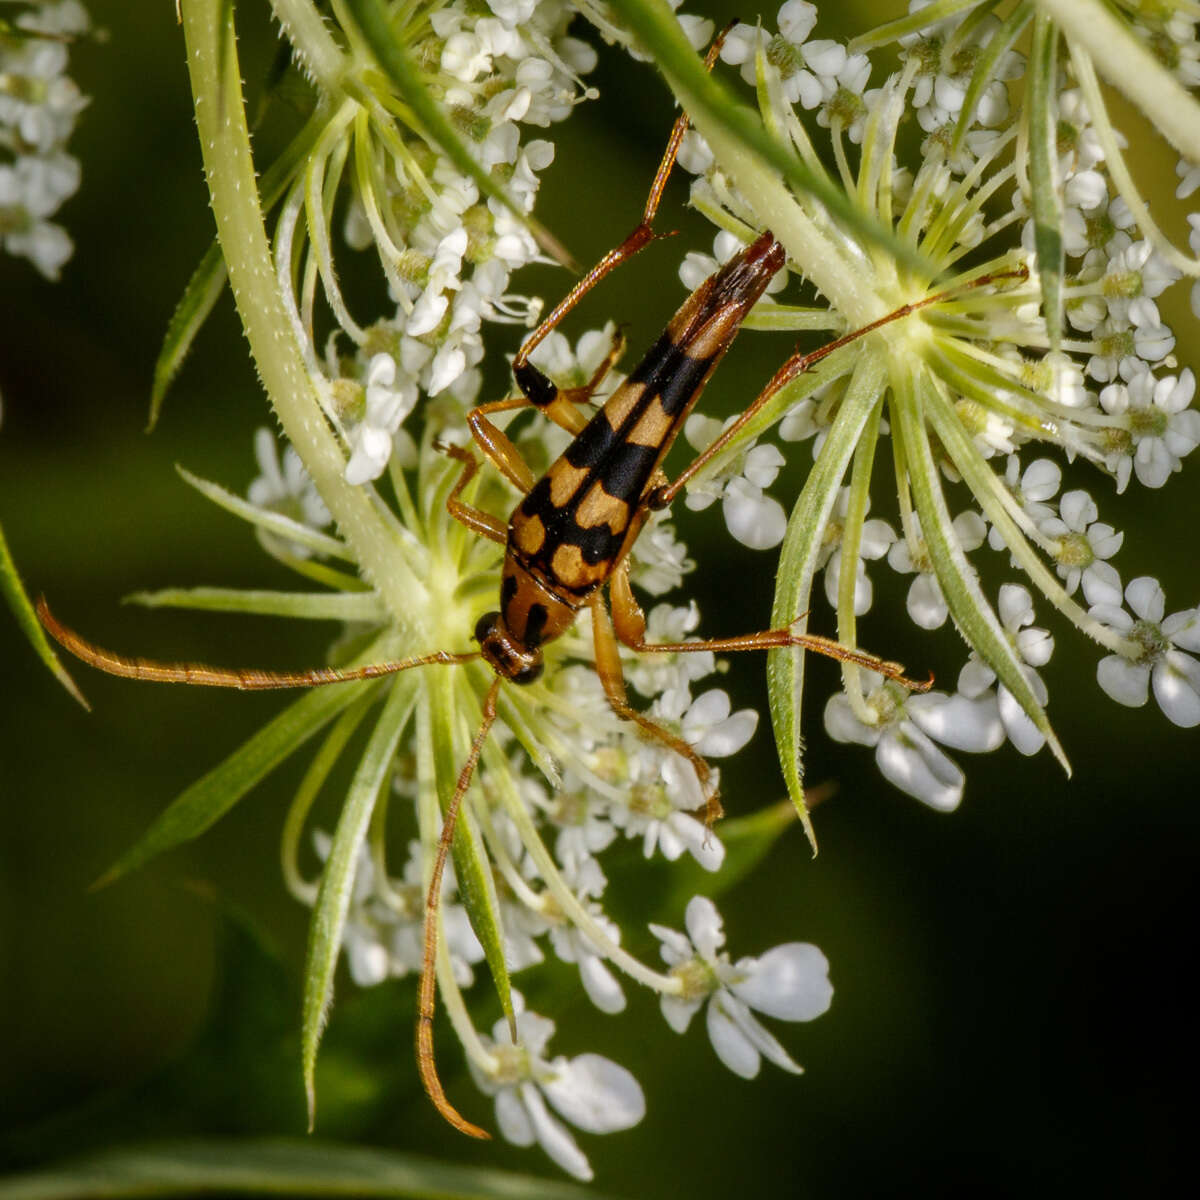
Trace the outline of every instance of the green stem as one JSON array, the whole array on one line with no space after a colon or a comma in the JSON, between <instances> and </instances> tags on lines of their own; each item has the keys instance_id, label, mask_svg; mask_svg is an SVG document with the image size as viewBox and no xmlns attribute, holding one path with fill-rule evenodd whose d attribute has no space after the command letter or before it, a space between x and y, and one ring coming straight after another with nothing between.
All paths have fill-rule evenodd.
<instances>
[{"instance_id":1,"label":"green stem","mask_svg":"<svg viewBox=\"0 0 1200 1200\"><path fill-rule=\"evenodd\" d=\"M302 60L319 88L328 94L335 95L342 89L342 76L345 59L322 17L311 0L271 0L272 10L286 37Z\"/></svg>"}]
</instances>

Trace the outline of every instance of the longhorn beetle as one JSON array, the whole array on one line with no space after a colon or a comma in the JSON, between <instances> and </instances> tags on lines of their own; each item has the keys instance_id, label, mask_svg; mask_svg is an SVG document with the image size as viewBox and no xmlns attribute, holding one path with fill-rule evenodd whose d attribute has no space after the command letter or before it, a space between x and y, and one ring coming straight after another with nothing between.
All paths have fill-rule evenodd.
<instances>
[{"instance_id":1,"label":"longhorn beetle","mask_svg":"<svg viewBox=\"0 0 1200 1200\"><path fill-rule=\"evenodd\" d=\"M939 293L903 307L810 353L793 353L739 418L671 482L662 471L663 460L746 316L785 261L785 250L769 231L762 234L692 292L637 368L589 418L583 410L622 351L620 337L591 379L580 388L560 390L530 360L531 352L600 279L657 237L651 226L689 119L678 117L637 228L583 277L519 348L512 370L521 395L477 406L466 419L479 451L523 494L507 523L462 501L480 463L466 448L442 446L462 467L446 503L451 515L478 534L505 545L498 610L482 615L473 632L480 649L467 652L438 651L402 660L343 669L322 668L293 672L233 669L128 658L98 647L59 622L40 598L37 611L45 627L66 649L97 669L128 678L253 690L315 686L377 677L425 665L460 664L482 657L496 673L482 703L482 717L446 811L425 901L424 948L417 1021L417 1056L423 1085L442 1116L463 1133L485 1138L490 1135L461 1116L446 1097L437 1074L432 1035L441 883L460 808L496 714L501 683L529 684L543 673L543 646L566 632L585 605L591 614L597 673L613 712L693 765L706 798L706 820L711 824L721 812L708 764L684 739L630 706L626 693L617 643L645 653L723 652L798 646L873 670L920 691L932 684L906 679L899 665L819 636L781 628L732 637L665 644L647 643L645 618L629 586L629 553L651 512L667 507L694 476L721 451L782 387L834 351L878 328L947 297ZM539 480L492 416L533 406L575 438ZM721 44L718 38L706 57L710 69ZM1003 277L993 275L971 281L974 288Z\"/></svg>"}]
</instances>

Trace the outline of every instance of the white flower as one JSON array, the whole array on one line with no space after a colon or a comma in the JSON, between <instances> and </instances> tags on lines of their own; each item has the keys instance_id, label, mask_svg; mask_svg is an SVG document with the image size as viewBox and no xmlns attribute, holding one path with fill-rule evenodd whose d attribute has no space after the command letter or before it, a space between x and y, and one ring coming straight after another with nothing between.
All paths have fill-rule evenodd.
<instances>
[{"instance_id":1,"label":"white flower","mask_svg":"<svg viewBox=\"0 0 1200 1200\"><path fill-rule=\"evenodd\" d=\"M552 925L549 932L550 940L556 954L560 960L577 964L583 986L593 1004L601 1011L607 1014L619 1013L625 1009L626 999L621 985L608 966L602 951L598 950L587 934L573 924ZM620 927L603 915L599 905L589 904L591 917L616 944L620 942ZM572 871L564 871L564 876L569 876Z\"/></svg>"},{"instance_id":2,"label":"white flower","mask_svg":"<svg viewBox=\"0 0 1200 1200\"><path fill-rule=\"evenodd\" d=\"M949 610L940 585L931 567L914 557L914 552L907 539L902 538L891 545L887 553L888 563L897 572L903 574L915 573L916 577L910 586L906 600L906 606L909 616L918 627L928 630L940 628L946 621ZM974 510L966 510L953 520L953 530L962 549L969 552L982 545L986 535L986 526L980 514ZM923 540L919 540L917 554L922 557L926 554Z\"/></svg>"},{"instance_id":3,"label":"white flower","mask_svg":"<svg viewBox=\"0 0 1200 1200\"><path fill-rule=\"evenodd\" d=\"M1125 590L1125 599L1134 616L1113 604L1095 604L1089 611L1091 616L1119 632L1141 651L1137 659L1112 654L1099 662L1097 676L1100 686L1114 700L1131 708L1145 705L1151 686L1161 710L1175 724L1188 729L1200 724L1200 662L1191 655L1200 651L1200 610L1186 609L1164 619L1165 599L1161 585L1152 576L1133 579Z\"/></svg>"},{"instance_id":4,"label":"white flower","mask_svg":"<svg viewBox=\"0 0 1200 1200\"><path fill-rule=\"evenodd\" d=\"M1186 368L1177 376L1167 376L1157 380L1148 369L1138 372L1128 384L1111 384L1100 392L1100 403L1109 414L1126 417L1134 444L1133 469L1142 485L1153 488L1161 487L1173 473L1181 469L1183 457L1192 452L1200 441L1200 413L1190 407L1195 390L1195 376L1190 368Z\"/></svg>"},{"instance_id":5,"label":"white flower","mask_svg":"<svg viewBox=\"0 0 1200 1200\"><path fill-rule=\"evenodd\" d=\"M787 517L782 505L763 491L774 481L786 459L776 445L764 444L750 447L734 458L720 475L689 487L685 497L685 505L692 510L703 510L718 497L722 499L723 513L728 530L741 543L753 549L767 549L779 544L786 530ZM718 437L723 427L718 420L693 413L685 425L684 436L695 449L704 450Z\"/></svg>"},{"instance_id":6,"label":"white flower","mask_svg":"<svg viewBox=\"0 0 1200 1200\"><path fill-rule=\"evenodd\" d=\"M682 689L685 693L691 682L711 674L715 669L715 657L710 650L672 654L660 653L631 655L624 668L626 681L644 696L653 697L672 689ZM685 606L657 605L649 611L647 618L646 640L650 643L680 643L689 640L697 628L700 620L699 610L694 601Z\"/></svg>"},{"instance_id":7,"label":"white flower","mask_svg":"<svg viewBox=\"0 0 1200 1200\"><path fill-rule=\"evenodd\" d=\"M864 701L874 721L868 725L859 719L843 692L831 695L824 712L825 729L835 740L873 746L879 770L892 784L940 812L954 811L962 800L964 773L937 743L974 753L994 750L1005 740L995 695L988 693L978 698L934 692L913 696L898 685L867 672L864 677L874 682Z\"/></svg>"},{"instance_id":8,"label":"white flower","mask_svg":"<svg viewBox=\"0 0 1200 1200\"><path fill-rule=\"evenodd\" d=\"M665 927L651 925L673 977L682 983L680 994L663 994L660 1003L665 1020L675 1032L684 1033L695 1013L707 1002L707 1031L717 1055L728 1068L745 1079L756 1077L763 1057L794 1074L802 1071L778 1041L753 1015L751 1009L780 1020L809 1021L828 1010L834 992L828 978L828 961L816 946L806 943L790 943L778 946L757 958L746 957L733 964L724 948L723 922L712 900L698 895L689 902L685 915L686 935Z\"/></svg>"},{"instance_id":9,"label":"white flower","mask_svg":"<svg viewBox=\"0 0 1200 1200\"><path fill-rule=\"evenodd\" d=\"M1080 489L1064 493L1060 503L1060 516L1047 518L1038 524L1043 535L1056 541L1054 552L1056 568L1068 593L1074 593L1082 580L1087 580L1102 562L1110 558L1120 549L1124 535L1114 530L1112 526L1097 521L1098 509L1091 497Z\"/></svg>"},{"instance_id":10,"label":"white flower","mask_svg":"<svg viewBox=\"0 0 1200 1200\"><path fill-rule=\"evenodd\" d=\"M519 1044L512 1045L507 1021L502 1019L495 1024L489 1049L492 1066L486 1070L473 1059L467 1060L479 1088L494 1098L497 1125L504 1139L523 1148L538 1143L560 1168L586 1182L594 1177L590 1165L567 1128L550 1110L583 1132L602 1134L628 1129L640 1122L645 1113L645 1100L639 1084L629 1071L601 1055L587 1053L571 1059L561 1056L549 1059L543 1055L556 1027L550 1019L522 1010L523 1000L517 992L513 993Z\"/></svg>"},{"instance_id":11,"label":"white flower","mask_svg":"<svg viewBox=\"0 0 1200 1200\"><path fill-rule=\"evenodd\" d=\"M1037 459L1022 472L1020 459L1015 453L1007 458L1004 480L1013 499L1035 525L1055 516L1054 510L1047 502L1053 498L1061 485L1062 474L1061 469L1053 460L1045 458ZM1003 535L993 526L988 531L988 542L993 550L1002 550L1005 545Z\"/></svg>"}]
</instances>

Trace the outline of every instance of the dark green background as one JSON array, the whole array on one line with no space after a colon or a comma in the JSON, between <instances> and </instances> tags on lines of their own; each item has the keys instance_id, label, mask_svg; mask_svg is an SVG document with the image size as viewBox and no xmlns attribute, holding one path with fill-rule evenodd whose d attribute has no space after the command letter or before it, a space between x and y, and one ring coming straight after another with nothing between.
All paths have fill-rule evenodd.
<instances>
[{"instance_id":1,"label":"dark green background","mask_svg":"<svg viewBox=\"0 0 1200 1200\"><path fill-rule=\"evenodd\" d=\"M1043 613L1056 636L1051 713L1076 770L1068 783L1047 754L1025 761L1010 749L973 763L961 812L938 816L881 783L868 754L828 743L816 699L836 683L832 669L816 668L807 721L809 778L837 780L839 794L816 814L822 852L814 862L796 828L723 906L735 956L794 939L817 941L831 958L836 994L832 1011L814 1025L776 1028L808 1073L799 1081L771 1068L749 1085L718 1066L698 1022L684 1040L670 1034L649 997L636 995L626 1016L598 1021L586 1005L537 996L560 1022L558 1052L596 1049L632 1066L645 1088L650 1112L633 1133L582 1140L604 1190L626 1196L726 1196L756 1186L824 1196L949 1191L1039 1194L1071 1184L1100 1193L1161 1192L1191 1158L1191 1101L1197 1065L1194 990L1196 733L1173 728L1155 709L1120 710L1094 684L1095 647ZM86 887L179 791L281 707L279 699L136 686L72 668L95 710L87 716L43 672L10 622L0 620L5 709L0 719L0 1164L16 1166L147 1135L302 1134L296 1043L305 912L285 895L277 864L278 835L295 772L272 777L205 838L97 895ZM77 48L73 75L93 98L71 147L84 163L83 189L61 213L78 244L61 284L46 284L23 262L0 258L0 518L31 591L50 594L63 617L103 642L145 654L284 666L319 662L326 632L269 622L144 612L119 605L129 591L175 584L284 585L247 531L180 483L174 462L240 490L254 474L251 432L267 418L228 299L198 344L154 436L143 436L153 355L182 284L210 235L181 42L170 4L92 3L109 41ZM348 1141L553 1173L539 1154L467 1143L440 1123L420 1096L411 1063L412 986L394 985L358 996L345 984L328 1033L318 1133ZM648 70L606 55L597 79L605 94L567 127L538 212L583 262L593 260L632 224L671 118L664 91ZM1158 492L1113 499L1108 483L1083 471L1107 518L1127 532L1121 574L1158 573L1172 611L1196 602L1195 470ZM771 557L738 549L708 521L687 531L701 565L690 584L714 633L757 627L770 609ZM629 324L634 347L650 339L679 298L679 243L652 248L590 303L576 330L612 316ZM878 603L861 636L873 647L953 679L960 652L952 634L927 645L903 617L903 586L876 569ZM717 412L745 403L791 346L756 335L725 366L705 405ZM724 772L727 807L742 814L782 795L764 727L749 754ZM621 870L621 910L678 925L682 914L653 909L654 884ZM269 26L245 4L244 72L253 82L269 57ZM728 684L740 703L762 703L761 665L738 663ZM682 214L683 185L669 190L664 219L707 249L705 226ZM472 1117L489 1111L446 1058L452 1092ZM1143 164L1164 204L1174 179L1166 155ZM1184 361L1196 361L1185 307L1169 310ZM564 277L546 272L528 290L562 291ZM842 5L848 29L870 19ZM550 975L574 994L571 974Z\"/></svg>"}]
</instances>

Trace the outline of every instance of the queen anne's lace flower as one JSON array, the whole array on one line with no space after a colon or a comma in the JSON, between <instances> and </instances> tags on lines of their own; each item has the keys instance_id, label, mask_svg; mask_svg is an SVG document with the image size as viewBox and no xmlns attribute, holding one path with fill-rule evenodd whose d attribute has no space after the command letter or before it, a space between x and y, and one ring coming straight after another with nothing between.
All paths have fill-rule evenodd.
<instances>
[{"instance_id":1,"label":"queen anne's lace flower","mask_svg":"<svg viewBox=\"0 0 1200 1200\"><path fill-rule=\"evenodd\" d=\"M911 695L893 683L876 679L863 700L871 722L861 720L844 693L833 694L825 706L824 727L833 739L875 747L875 760L882 774L894 785L938 811L953 811L961 803L965 777L960 767L941 749L941 745L976 753L994 750L1005 740L996 697L989 692L977 697L931 692L924 695Z\"/></svg>"},{"instance_id":2,"label":"queen anne's lace flower","mask_svg":"<svg viewBox=\"0 0 1200 1200\"><path fill-rule=\"evenodd\" d=\"M519 1042L512 1044L506 1020L495 1024L487 1068L469 1060L479 1088L494 1098L497 1125L505 1139L520 1147L539 1144L557 1165L575 1177L586 1181L594 1177L590 1165L563 1121L586 1133L601 1134L628 1129L640 1122L645 1113L645 1100L639 1084L629 1071L601 1055L587 1053L570 1059L560 1056L550 1059L544 1053L556 1027L552 1021L532 1012L520 1011L520 995L514 995Z\"/></svg>"},{"instance_id":3,"label":"queen anne's lace flower","mask_svg":"<svg viewBox=\"0 0 1200 1200\"><path fill-rule=\"evenodd\" d=\"M1165 598L1160 583L1149 576L1133 579L1125 590L1125 599L1133 615L1111 603L1094 604L1089 614L1124 635L1137 651L1136 656L1110 655L1100 661L1096 675L1103 690L1116 702L1132 707L1144 706L1151 688L1163 713L1175 724L1189 729L1200 724L1200 662L1192 655L1200 651L1200 611L1191 608L1164 618Z\"/></svg>"},{"instance_id":4,"label":"queen anne's lace flower","mask_svg":"<svg viewBox=\"0 0 1200 1200\"><path fill-rule=\"evenodd\" d=\"M833 991L828 978L828 962L818 948L808 943L790 943L776 947L758 958L745 957L733 964L724 948L725 939L721 917L711 899L698 895L689 902L686 913L687 935L656 924L649 928L660 941L663 957L681 988L677 994L664 994L660 1002L664 1017L675 1032L683 1033L698 1010L707 1003L707 1031L717 1055L728 1068L744 1078L756 1077L763 1057L786 1070L799 1074L801 1069L774 1036L752 1015L753 1009L777 1020L809 1021L823 1014L831 1003Z\"/></svg>"}]
</instances>

